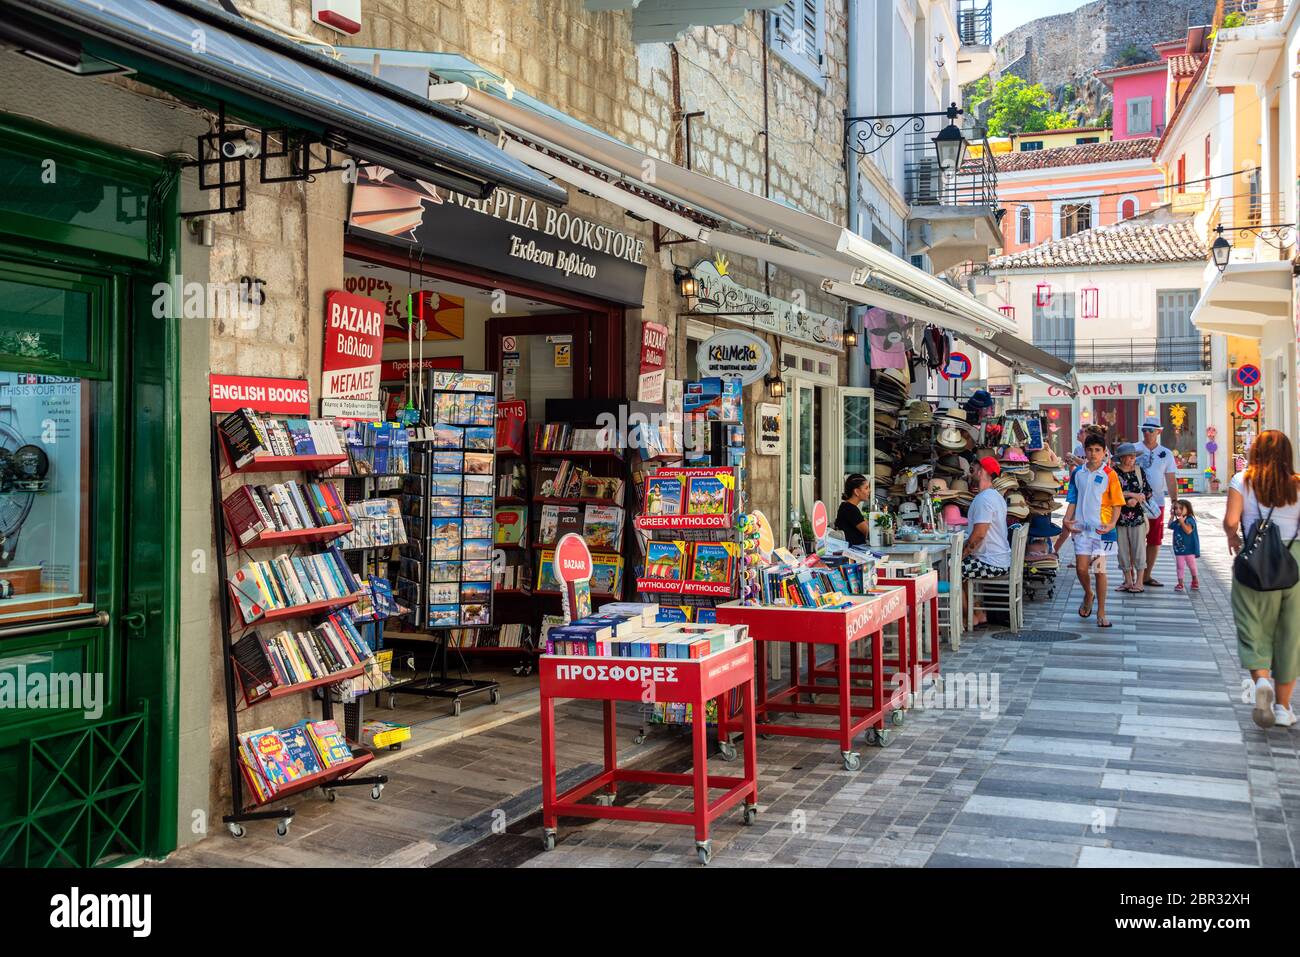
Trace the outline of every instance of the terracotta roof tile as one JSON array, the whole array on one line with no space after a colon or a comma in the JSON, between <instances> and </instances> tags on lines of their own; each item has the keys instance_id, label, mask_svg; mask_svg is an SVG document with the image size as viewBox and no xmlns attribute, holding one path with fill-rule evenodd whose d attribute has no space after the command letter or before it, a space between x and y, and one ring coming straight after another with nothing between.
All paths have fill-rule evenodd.
<instances>
[{"instance_id":1,"label":"terracotta roof tile","mask_svg":"<svg viewBox=\"0 0 1300 957\"><path fill-rule=\"evenodd\" d=\"M1154 157L1158 140L1154 136L1134 139L998 154L993 158L999 173L1141 159Z\"/></svg>"},{"instance_id":2,"label":"terracotta roof tile","mask_svg":"<svg viewBox=\"0 0 1300 957\"><path fill-rule=\"evenodd\" d=\"M1192 54L1182 54L1170 57L1169 62L1170 74L1176 78L1181 78L1193 76L1200 64L1201 56Z\"/></svg>"},{"instance_id":3,"label":"terracotta roof tile","mask_svg":"<svg viewBox=\"0 0 1300 957\"><path fill-rule=\"evenodd\" d=\"M993 258L989 263L989 269L1026 269L1204 261L1207 256L1207 249L1192 219L1170 223L1150 224L1121 224L1087 230L1064 239L1048 241L1019 252Z\"/></svg>"},{"instance_id":4,"label":"terracotta roof tile","mask_svg":"<svg viewBox=\"0 0 1300 957\"><path fill-rule=\"evenodd\" d=\"M1096 70L1093 75L1099 78L1111 77L1123 74L1137 72L1145 72L1164 65L1166 61L1162 59L1155 60Z\"/></svg>"}]
</instances>

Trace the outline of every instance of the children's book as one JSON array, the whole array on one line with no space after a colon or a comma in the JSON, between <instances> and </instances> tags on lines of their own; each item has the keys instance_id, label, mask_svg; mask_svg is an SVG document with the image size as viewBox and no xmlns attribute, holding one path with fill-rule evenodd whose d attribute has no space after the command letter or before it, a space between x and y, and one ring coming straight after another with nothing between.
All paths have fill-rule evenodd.
<instances>
[{"instance_id":1,"label":"children's book","mask_svg":"<svg viewBox=\"0 0 1300 957\"><path fill-rule=\"evenodd\" d=\"M554 574L553 565L554 549L543 549L538 556L536 587L539 590L555 591L560 589L560 583Z\"/></svg>"},{"instance_id":2,"label":"children's book","mask_svg":"<svg viewBox=\"0 0 1300 957\"><path fill-rule=\"evenodd\" d=\"M678 541L668 541L664 542L647 542L646 561L646 578L677 581L683 579L686 554L686 543Z\"/></svg>"},{"instance_id":3,"label":"children's book","mask_svg":"<svg viewBox=\"0 0 1300 957\"><path fill-rule=\"evenodd\" d=\"M494 539L499 544L522 544L524 532L528 519L528 512L526 507L520 506L501 506L496 509L495 518L495 532Z\"/></svg>"},{"instance_id":4,"label":"children's book","mask_svg":"<svg viewBox=\"0 0 1300 957\"><path fill-rule=\"evenodd\" d=\"M556 541L570 533L581 534L583 530L582 510L576 506L557 506L557 522Z\"/></svg>"},{"instance_id":5,"label":"children's book","mask_svg":"<svg viewBox=\"0 0 1300 957\"><path fill-rule=\"evenodd\" d=\"M540 514L537 540L539 544L552 545L558 541L558 514L559 506L553 505L543 505Z\"/></svg>"},{"instance_id":6,"label":"children's book","mask_svg":"<svg viewBox=\"0 0 1300 957\"><path fill-rule=\"evenodd\" d=\"M624 521L623 508L611 506L599 506L588 504L585 508L585 512L582 529L582 535L590 548L611 551L619 551L622 544Z\"/></svg>"},{"instance_id":7,"label":"children's book","mask_svg":"<svg viewBox=\"0 0 1300 957\"><path fill-rule=\"evenodd\" d=\"M719 476L697 476L688 477L686 497L687 501L686 514L693 515L722 515L728 512L729 490Z\"/></svg>"},{"instance_id":8,"label":"children's book","mask_svg":"<svg viewBox=\"0 0 1300 957\"><path fill-rule=\"evenodd\" d=\"M702 543L694 543L691 554L690 569L687 580L697 582L720 583L724 584L730 582L734 558L731 548L733 543Z\"/></svg>"},{"instance_id":9,"label":"children's book","mask_svg":"<svg viewBox=\"0 0 1300 957\"><path fill-rule=\"evenodd\" d=\"M590 581L592 593L607 595L619 595L621 590L623 566L623 560L620 556L606 555L593 555L592 575Z\"/></svg>"},{"instance_id":10,"label":"children's book","mask_svg":"<svg viewBox=\"0 0 1300 957\"><path fill-rule=\"evenodd\" d=\"M683 514L683 484L681 478L668 476L651 476L646 479L644 513L649 516L678 515Z\"/></svg>"},{"instance_id":11,"label":"children's book","mask_svg":"<svg viewBox=\"0 0 1300 957\"><path fill-rule=\"evenodd\" d=\"M304 721L300 723L305 729L323 768L328 768L352 760L353 755L337 725L332 719L312 722Z\"/></svg>"},{"instance_id":12,"label":"children's book","mask_svg":"<svg viewBox=\"0 0 1300 957\"><path fill-rule=\"evenodd\" d=\"M292 781L323 770L319 760L304 728L296 725L277 732L284 745L283 760L288 779Z\"/></svg>"}]
</instances>

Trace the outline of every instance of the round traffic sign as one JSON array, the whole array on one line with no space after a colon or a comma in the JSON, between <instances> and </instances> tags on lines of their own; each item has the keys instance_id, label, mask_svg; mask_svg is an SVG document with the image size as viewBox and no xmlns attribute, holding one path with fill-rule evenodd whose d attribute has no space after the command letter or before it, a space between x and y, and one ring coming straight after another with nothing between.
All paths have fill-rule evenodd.
<instances>
[{"instance_id":1,"label":"round traffic sign","mask_svg":"<svg viewBox=\"0 0 1300 957\"><path fill-rule=\"evenodd\" d=\"M556 547L554 561L554 571L557 578L565 584L590 579L592 573L593 563L590 551L584 539L575 533L569 533L562 537Z\"/></svg>"},{"instance_id":2,"label":"round traffic sign","mask_svg":"<svg viewBox=\"0 0 1300 957\"><path fill-rule=\"evenodd\" d=\"M945 380L955 379L964 380L968 378L972 369L971 359L963 353L954 351L950 355L949 363L940 371Z\"/></svg>"},{"instance_id":3,"label":"round traffic sign","mask_svg":"<svg viewBox=\"0 0 1300 957\"><path fill-rule=\"evenodd\" d=\"M825 538L827 532L828 522L826 505L819 500L815 502L812 513L812 527L815 538L819 541Z\"/></svg>"},{"instance_id":4,"label":"round traffic sign","mask_svg":"<svg viewBox=\"0 0 1300 957\"><path fill-rule=\"evenodd\" d=\"M1256 366L1252 364L1246 364L1238 368L1236 374L1236 380L1238 384L1244 387L1250 387L1260 384L1262 376L1261 370Z\"/></svg>"},{"instance_id":5,"label":"round traffic sign","mask_svg":"<svg viewBox=\"0 0 1300 957\"><path fill-rule=\"evenodd\" d=\"M1258 416L1260 409L1260 405L1259 400L1252 398L1239 398L1236 403L1236 409L1239 416L1248 419L1253 419Z\"/></svg>"}]
</instances>

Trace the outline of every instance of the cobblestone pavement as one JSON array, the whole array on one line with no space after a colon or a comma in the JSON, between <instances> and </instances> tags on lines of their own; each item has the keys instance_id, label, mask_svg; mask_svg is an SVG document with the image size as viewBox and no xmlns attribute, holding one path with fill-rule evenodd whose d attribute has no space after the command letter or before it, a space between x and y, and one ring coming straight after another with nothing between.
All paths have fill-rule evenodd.
<instances>
[{"instance_id":1,"label":"cobblestone pavement","mask_svg":"<svg viewBox=\"0 0 1300 957\"><path fill-rule=\"evenodd\" d=\"M1156 574L1167 586L1138 596L1111 592L1109 632L1076 615L1082 592L1072 573L1062 573L1053 599L1028 604L1026 628L1074 632L1080 640L1048 643L1011 642L978 632L944 660L944 674L997 675L1000 709L991 720L968 708L913 711L888 748L861 747L864 765L858 773L844 771L832 744L781 738L759 741L761 814L753 827L743 827L737 813L714 824L712 866L815 865L982 866L1294 866L1300 835L1300 773L1295 756L1300 731L1256 729L1243 696L1229 601L1230 560L1220 525L1224 498L1197 498L1203 554L1199 592L1176 593L1173 555L1166 544ZM696 862L690 828L606 821L562 821L555 851L513 857L518 866L693 866ZM637 798L653 806L681 806L678 791L660 788ZM540 819L536 815L511 830L520 839L540 841ZM714 757L711 774L732 768ZM479 853L475 862L492 863L492 853Z\"/></svg>"}]
</instances>

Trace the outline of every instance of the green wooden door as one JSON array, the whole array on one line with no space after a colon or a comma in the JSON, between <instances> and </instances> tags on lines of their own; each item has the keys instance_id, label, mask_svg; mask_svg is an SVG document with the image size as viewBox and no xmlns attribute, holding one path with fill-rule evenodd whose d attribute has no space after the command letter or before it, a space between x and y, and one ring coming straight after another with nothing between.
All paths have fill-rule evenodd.
<instances>
[{"instance_id":1,"label":"green wooden door","mask_svg":"<svg viewBox=\"0 0 1300 957\"><path fill-rule=\"evenodd\" d=\"M95 866L163 852L175 842L176 558L175 406L173 329L152 315L150 290L171 264L165 187L175 179L170 171L104 154L99 148L8 126L0 119L0 183L23 191L0 190L0 251L0 866ZM40 183L41 156L58 170L55 182Z\"/></svg>"}]
</instances>

